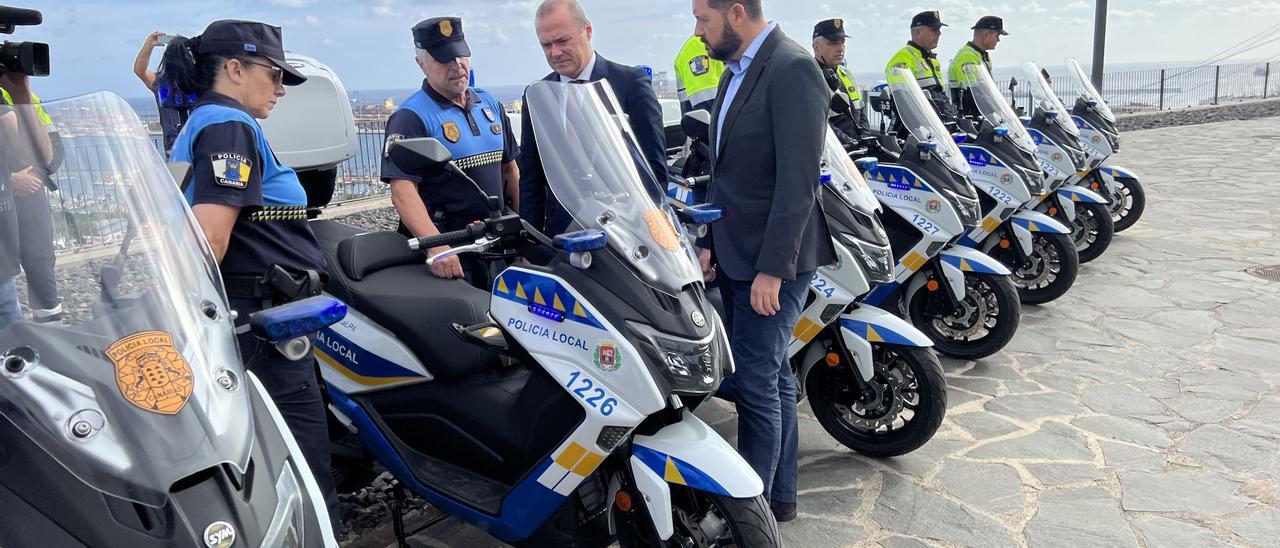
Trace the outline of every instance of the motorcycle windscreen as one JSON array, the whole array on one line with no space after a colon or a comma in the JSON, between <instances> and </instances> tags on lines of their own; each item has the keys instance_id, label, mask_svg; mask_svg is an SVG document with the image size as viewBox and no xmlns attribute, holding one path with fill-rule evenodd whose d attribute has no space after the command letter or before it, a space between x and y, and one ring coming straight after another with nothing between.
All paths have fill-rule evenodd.
<instances>
[{"instance_id":1,"label":"motorcycle windscreen","mask_svg":"<svg viewBox=\"0 0 1280 548\"><path fill-rule=\"evenodd\" d=\"M829 125L825 132L823 159L832 175L833 188L847 201L869 216L875 217L881 206L860 172L855 165Z\"/></svg>"},{"instance_id":2,"label":"motorcycle windscreen","mask_svg":"<svg viewBox=\"0 0 1280 548\"><path fill-rule=\"evenodd\" d=\"M607 234L609 248L631 265L638 276L651 287L671 295L679 294L687 285L703 280L693 247L674 213L652 181L646 162L612 89L607 83L573 84L539 80L527 89L524 107L529 110L543 168L554 195L579 224L588 229L598 229Z\"/></svg>"},{"instance_id":3,"label":"motorcycle windscreen","mask_svg":"<svg viewBox=\"0 0 1280 548\"><path fill-rule=\"evenodd\" d=\"M887 72L892 99L899 115L899 122L906 127L914 138L921 143L932 141L937 145L935 154L948 168L962 175L970 174L970 167L951 135L918 84L910 71L901 67L894 67Z\"/></svg>"},{"instance_id":4,"label":"motorcycle windscreen","mask_svg":"<svg viewBox=\"0 0 1280 548\"><path fill-rule=\"evenodd\" d=\"M1070 113L1063 105L1060 99L1052 89L1037 65L1032 62L1023 62L1024 78L1030 90L1035 107L1041 111L1057 113L1053 120L1068 134L1079 137L1079 129L1071 118Z\"/></svg>"},{"instance_id":5,"label":"motorcycle windscreen","mask_svg":"<svg viewBox=\"0 0 1280 548\"><path fill-rule=\"evenodd\" d=\"M1115 116L1104 99L1092 83L1090 79L1076 60L1070 58L1065 61L1068 71L1075 83L1080 96L1108 121L1114 124L1116 120Z\"/></svg>"},{"instance_id":6,"label":"motorcycle windscreen","mask_svg":"<svg viewBox=\"0 0 1280 548\"><path fill-rule=\"evenodd\" d=\"M212 253L150 135L132 109L118 95L102 92L30 107L21 105L0 115L4 160L54 184L35 189L49 200L35 199L20 179L0 190L0 257L17 256L16 245L43 247L57 253L53 269L34 268L22 274L0 270L0 284L14 282L24 316L0 318L0 413L82 482L107 494L157 507L177 480L225 462L243 471L248 461L254 423L227 304ZM248 180L248 170L261 168L234 158L215 160L213 168L229 184ZM53 289L61 299L62 319L46 322L49 310L36 303ZM17 207L49 209L48 215L14 215Z\"/></svg>"},{"instance_id":7,"label":"motorcycle windscreen","mask_svg":"<svg viewBox=\"0 0 1280 548\"><path fill-rule=\"evenodd\" d=\"M978 64L970 64L963 67L968 78L966 85L980 113L993 127L1007 129L1007 138L1026 153L1035 154L1036 145L1010 104L1005 101L985 67Z\"/></svg>"}]
</instances>

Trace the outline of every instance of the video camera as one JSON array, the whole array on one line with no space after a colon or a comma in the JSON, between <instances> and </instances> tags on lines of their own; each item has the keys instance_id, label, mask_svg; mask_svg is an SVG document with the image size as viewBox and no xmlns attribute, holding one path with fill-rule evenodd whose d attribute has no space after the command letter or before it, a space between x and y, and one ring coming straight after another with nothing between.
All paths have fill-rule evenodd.
<instances>
[{"instance_id":1,"label":"video camera","mask_svg":"<svg viewBox=\"0 0 1280 548\"><path fill-rule=\"evenodd\" d=\"M11 72L15 72L31 76L48 76L50 71L49 50L48 44L33 42L13 42L0 45L0 75ZM18 26L34 26L42 23L42 13L37 10L0 6L0 34L12 34Z\"/></svg>"}]
</instances>

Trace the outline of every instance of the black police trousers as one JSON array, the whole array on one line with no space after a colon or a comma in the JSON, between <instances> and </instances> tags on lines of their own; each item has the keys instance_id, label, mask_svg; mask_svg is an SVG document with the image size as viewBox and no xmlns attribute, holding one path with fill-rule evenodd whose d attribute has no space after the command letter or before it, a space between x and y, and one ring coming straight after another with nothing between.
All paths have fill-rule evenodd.
<instances>
[{"instance_id":1,"label":"black police trousers","mask_svg":"<svg viewBox=\"0 0 1280 548\"><path fill-rule=\"evenodd\" d=\"M58 306L60 302L56 280L52 214L47 191L43 187L33 194L21 195L15 193L14 198L18 220L20 244L20 262L26 275L28 302L35 321L48 321L58 319L47 312Z\"/></svg>"},{"instance_id":2,"label":"black police trousers","mask_svg":"<svg viewBox=\"0 0 1280 548\"><path fill-rule=\"evenodd\" d=\"M321 384L318 379L315 359L311 354L299 361L290 361L276 349L274 345L247 332L237 336L241 354L246 369L254 373L272 398L296 441L323 494L336 534L342 521L335 486L330 469L330 441L328 430L327 410L321 395ZM258 300L231 298L230 305L238 314L238 323L247 322L249 315L262 309L262 302Z\"/></svg>"}]
</instances>

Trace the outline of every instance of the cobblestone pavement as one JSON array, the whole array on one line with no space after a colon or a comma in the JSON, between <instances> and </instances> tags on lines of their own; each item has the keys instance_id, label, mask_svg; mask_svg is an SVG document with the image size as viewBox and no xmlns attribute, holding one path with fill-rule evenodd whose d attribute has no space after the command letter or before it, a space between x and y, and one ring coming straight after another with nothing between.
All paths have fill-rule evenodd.
<instances>
[{"instance_id":1,"label":"cobblestone pavement","mask_svg":"<svg viewBox=\"0 0 1280 548\"><path fill-rule=\"evenodd\" d=\"M943 361L949 384L949 415L934 440L913 454L888 460L867 459L836 445L805 409L801 422L800 519L781 526L787 545L809 548L850 545L901 548L917 546L1276 546L1280 541L1280 318L1280 285L1244 273L1249 266L1280 264L1280 118L1272 118L1125 133L1117 164L1137 170L1149 195L1145 216L1137 225L1118 236L1105 256L1085 266L1071 293L1050 305L1025 307L1021 331L1005 352L978 362ZM414 539L419 546L491 546L464 526L448 525ZM734 417L722 406L700 412L728 437L734 436Z\"/></svg>"}]
</instances>

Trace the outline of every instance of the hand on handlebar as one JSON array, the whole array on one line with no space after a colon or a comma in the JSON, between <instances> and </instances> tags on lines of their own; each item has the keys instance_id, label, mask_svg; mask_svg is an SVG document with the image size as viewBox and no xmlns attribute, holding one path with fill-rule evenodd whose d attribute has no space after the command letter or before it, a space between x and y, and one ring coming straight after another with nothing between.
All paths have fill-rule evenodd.
<instances>
[{"instance_id":1,"label":"hand on handlebar","mask_svg":"<svg viewBox=\"0 0 1280 548\"><path fill-rule=\"evenodd\" d=\"M438 278L447 279L454 279L463 278L463 273L460 261L457 256L449 256L433 261L429 268L432 275ZM441 246L430 249L429 256L434 256L450 250L450 246Z\"/></svg>"}]
</instances>

